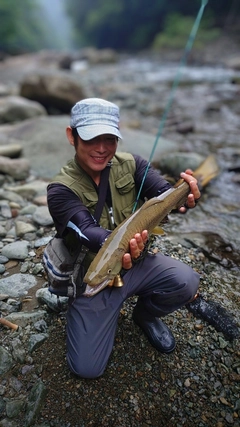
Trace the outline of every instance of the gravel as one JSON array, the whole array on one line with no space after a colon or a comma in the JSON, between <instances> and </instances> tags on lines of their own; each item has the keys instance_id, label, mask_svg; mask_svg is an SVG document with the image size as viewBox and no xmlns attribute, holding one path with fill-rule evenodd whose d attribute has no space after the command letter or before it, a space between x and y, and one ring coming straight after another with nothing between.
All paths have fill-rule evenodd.
<instances>
[{"instance_id":1,"label":"gravel","mask_svg":"<svg viewBox=\"0 0 240 427\"><path fill-rule=\"evenodd\" d=\"M49 336L38 349L34 351L25 367L16 362L13 370L3 379L1 387L8 387L9 396L13 398L29 391L38 378L46 388L46 395L40 410L34 422L33 426L82 427L90 426L143 427L147 426L162 427L196 426L201 427L213 426L220 427L231 426L236 427L240 425L240 355L239 340L228 341L225 336L203 320L195 317L185 307L166 317L165 321L174 333L177 343L175 351L169 355L160 354L150 344L142 332L133 322L131 316L136 299L132 297L126 302L121 310L114 348L104 375L96 380L82 379L75 376L68 370L65 357L66 349L65 338L66 312L50 314ZM202 295L224 305L237 320L239 312L239 293L230 290L222 293L220 289L226 282L230 283L236 281L236 271L226 271L223 267L208 261L198 248L189 248L173 243L167 235L156 239L152 246L153 251L160 250L190 265L201 274L201 283L200 290ZM18 421L4 418L0 426L26 426L24 409L19 415ZM6 346L11 342L13 332L5 329L3 338ZM18 390L16 383L20 384Z\"/></svg>"}]
</instances>

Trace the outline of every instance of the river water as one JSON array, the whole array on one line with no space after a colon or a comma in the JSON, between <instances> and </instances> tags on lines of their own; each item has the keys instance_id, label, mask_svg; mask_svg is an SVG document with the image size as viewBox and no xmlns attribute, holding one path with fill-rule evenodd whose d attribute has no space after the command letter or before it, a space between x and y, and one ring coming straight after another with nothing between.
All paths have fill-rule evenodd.
<instances>
[{"instance_id":1,"label":"river water","mask_svg":"<svg viewBox=\"0 0 240 427\"><path fill-rule=\"evenodd\" d=\"M144 63L143 67L146 80L156 85L169 84L169 92L174 95L172 107L183 121L190 120L193 124L193 131L185 134L179 139L180 151L190 151L200 153L205 155L214 154L219 166L219 174L202 192L202 196L197 208L182 216L170 214L169 222L165 227L165 231L174 241L178 241L184 245L188 244L200 248L207 257L216 263L216 270L220 276L222 269L218 270L218 266L223 266L224 270L229 272L223 279L223 288L220 292L233 293L238 300L240 296L240 281L239 276L240 268L240 85L234 84L236 78L240 82L240 74L233 70L222 67L185 67L181 72L180 85L174 93L172 84L179 72L179 68L171 65L154 69L156 64L150 64ZM168 138L168 128L163 135ZM135 69L141 70L139 64ZM167 94L166 103L169 99Z\"/></svg>"}]
</instances>

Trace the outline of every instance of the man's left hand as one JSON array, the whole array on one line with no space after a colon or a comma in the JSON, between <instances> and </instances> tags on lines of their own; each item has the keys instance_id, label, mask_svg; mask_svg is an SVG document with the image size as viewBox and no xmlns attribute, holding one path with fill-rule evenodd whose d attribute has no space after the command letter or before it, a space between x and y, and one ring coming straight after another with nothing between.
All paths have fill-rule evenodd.
<instances>
[{"instance_id":1,"label":"man's left hand","mask_svg":"<svg viewBox=\"0 0 240 427\"><path fill-rule=\"evenodd\" d=\"M189 193L185 206L180 207L179 210L180 213L184 213L188 210L186 209L191 209L195 207L199 198L201 197L201 195L196 178L192 177L193 172L191 169L187 169L186 171L181 173L180 176L189 184L191 192Z\"/></svg>"}]
</instances>

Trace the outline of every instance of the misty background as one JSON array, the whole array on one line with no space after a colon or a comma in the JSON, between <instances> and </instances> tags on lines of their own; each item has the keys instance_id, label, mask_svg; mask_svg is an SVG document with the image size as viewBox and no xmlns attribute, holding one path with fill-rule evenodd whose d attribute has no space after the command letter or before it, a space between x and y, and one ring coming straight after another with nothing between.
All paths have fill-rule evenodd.
<instances>
[{"instance_id":1,"label":"misty background","mask_svg":"<svg viewBox=\"0 0 240 427\"><path fill-rule=\"evenodd\" d=\"M145 49L159 49L184 47L193 23L201 5L201 0L170 0L155 0L151 5L145 0L119 0L115 2L108 0L91 0L87 1L69 0L22 0L17 2L13 0L0 0L0 56L32 52L44 49L73 50L88 46L99 48L111 48L121 51L139 51ZM236 0L209 0L207 4L196 41L196 46L200 47L225 33L240 41L240 2Z\"/></svg>"},{"instance_id":2,"label":"misty background","mask_svg":"<svg viewBox=\"0 0 240 427\"><path fill-rule=\"evenodd\" d=\"M38 0L38 2L41 7L43 11L43 14L46 19L46 30L50 38L52 35L53 39L52 47L59 49L72 49L73 47L71 20L69 16L66 13L65 7L66 1L64 0Z\"/></svg>"}]
</instances>

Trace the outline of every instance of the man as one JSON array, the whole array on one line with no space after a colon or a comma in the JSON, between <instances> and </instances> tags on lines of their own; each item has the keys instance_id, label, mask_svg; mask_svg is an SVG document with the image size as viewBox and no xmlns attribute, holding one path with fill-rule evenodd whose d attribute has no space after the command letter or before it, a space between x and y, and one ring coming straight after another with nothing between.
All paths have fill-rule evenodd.
<instances>
[{"instance_id":1,"label":"man","mask_svg":"<svg viewBox=\"0 0 240 427\"><path fill-rule=\"evenodd\" d=\"M70 125L66 130L67 137L71 145L75 147L75 157L65 166L48 187L48 204L58 235L69 241L76 240L90 249L84 261L85 272L91 261L113 229L131 214L146 168L147 162L139 156L126 153L116 153L119 138L122 138L119 128L119 108L114 104L96 97L79 101L72 109ZM175 349L175 340L170 330L160 318L176 310L194 298L199 284L199 275L186 265L160 253L153 255L147 253L141 256L148 239L147 229L131 237L129 244L129 252L124 255L122 261L124 272L124 287L107 287L91 298L81 296L70 300L67 315L67 362L73 373L86 378L96 378L104 372L113 347L119 312L125 300L132 295L138 295L138 300L133 312L133 320L144 332L153 346L160 352L169 353ZM158 195L172 186L150 167L141 191L141 204L145 200ZM94 218L94 212L97 202L102 173L107 167L110 167L106 200L99 223ZM188 208L193 208L200 195L196 179L191 175L192 171L188 170L180 175L189 185L191 190L186 203ZM185 212L187 207L181 207L179 212Z\"/></svg>"}]
</instances>

